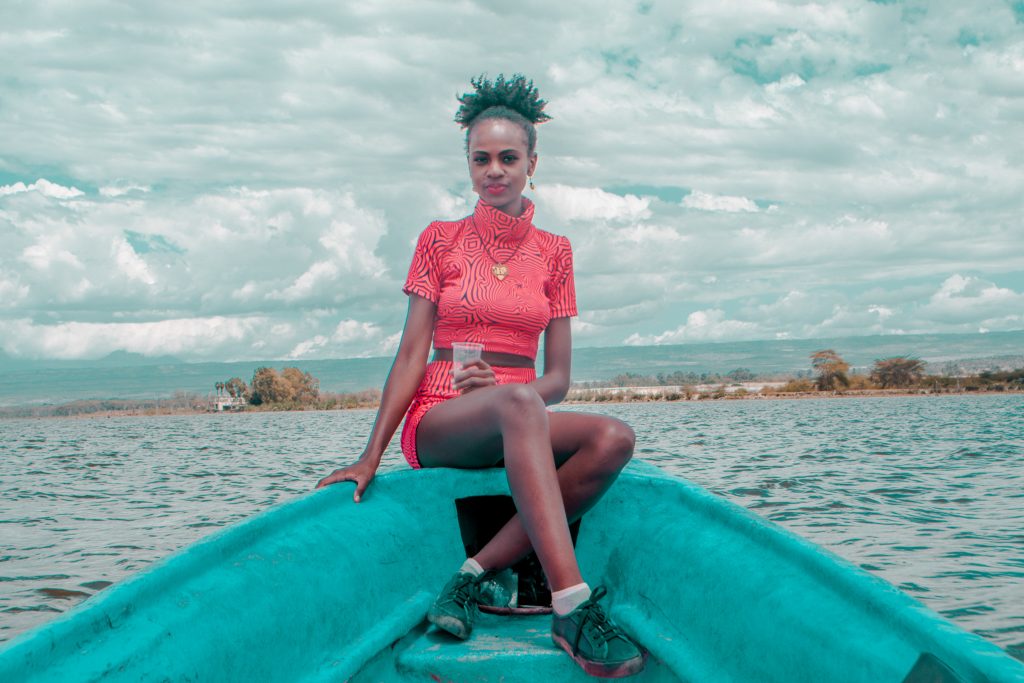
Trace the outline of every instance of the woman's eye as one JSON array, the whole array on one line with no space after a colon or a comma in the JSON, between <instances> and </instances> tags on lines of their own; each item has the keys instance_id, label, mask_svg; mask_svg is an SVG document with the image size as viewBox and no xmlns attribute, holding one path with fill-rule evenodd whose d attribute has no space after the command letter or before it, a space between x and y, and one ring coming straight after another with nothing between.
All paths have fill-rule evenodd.
<instances>
[{"instance_id":1,"label":"woman's eye","mask_svg":"<svg viewBox=\"0 0 1024 683\"><path fill-rule=\"evenodd\" d=\"M504 162L509 164L514 163L517 159L517 157L513 155L506 155L504 158Z\"/></svg>"}]
</instances>

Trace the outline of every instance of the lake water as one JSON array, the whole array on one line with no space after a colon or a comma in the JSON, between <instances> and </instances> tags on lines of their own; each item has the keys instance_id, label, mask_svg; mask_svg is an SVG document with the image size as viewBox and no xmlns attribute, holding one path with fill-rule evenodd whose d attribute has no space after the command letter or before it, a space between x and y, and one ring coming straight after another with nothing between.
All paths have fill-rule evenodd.
<instances>
[{"instance_id":1,"label":"lake water","mask_svg":"<svg viewBox=\"0 0 1024 683\"><path fill-rule=\"evenodd\" d=\"M620 417L636 428L639 456L749 508L895 584L936 611L1024 659L1024 400L1020 396L946 396L930 397L629 404L572 407L565 410L595 410ZM359 452L374 418L373 411L0 421L0 640L44 622L100 590L212 531L307 491L321 477ZM394 442L382 467L405 467Z\"/></svg>"}]
</instances>

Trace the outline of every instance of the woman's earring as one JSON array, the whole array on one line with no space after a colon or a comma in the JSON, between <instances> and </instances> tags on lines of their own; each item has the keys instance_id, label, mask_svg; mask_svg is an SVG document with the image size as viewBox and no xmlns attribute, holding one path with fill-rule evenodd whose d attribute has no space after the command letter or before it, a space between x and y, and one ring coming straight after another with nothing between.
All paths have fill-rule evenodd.
<instances>
[{"instance_id":1,"label":"woman's earring","mask_svg":"<svg viewBox=\"0 0 1024 683\"><path fill-rule=\"evenodd\" d=\"M529 186L531 191L535 189L535 185L533 181L533 176L529 176Z\"/></svg>"}]
</instances>

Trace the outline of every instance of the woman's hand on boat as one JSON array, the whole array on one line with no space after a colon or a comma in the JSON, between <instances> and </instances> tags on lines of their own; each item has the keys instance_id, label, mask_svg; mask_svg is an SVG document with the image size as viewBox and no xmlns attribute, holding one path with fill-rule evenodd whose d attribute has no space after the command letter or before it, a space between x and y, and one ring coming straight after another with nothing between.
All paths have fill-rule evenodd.
<instances>
[{"instance_id":1,"label":"woman's hand on boat","mask_svg":"<svg viewBox=\"0 0 1024 683\"><path fill-rule=\"evenodd\" d=\"M374 478L377 467L371 463L359 459L351 465L336 470L316 484L317 489L333 484L346 481L354 482L356 486L353 499L356 503L360 502L363 493Z\"/></svg>"},{"instance_id":2,"label":"woman's hand on boat","mask_svg":"<svg viewBox=\"0 0 1024 683\"><path fill-rule=\"evenodd\" d=\"M453 370L453 388L463 394L478 388L497 384L495 374L491 366L482 360L476 360L465 364L462 368Z\"/></svg>"}]
</instances>

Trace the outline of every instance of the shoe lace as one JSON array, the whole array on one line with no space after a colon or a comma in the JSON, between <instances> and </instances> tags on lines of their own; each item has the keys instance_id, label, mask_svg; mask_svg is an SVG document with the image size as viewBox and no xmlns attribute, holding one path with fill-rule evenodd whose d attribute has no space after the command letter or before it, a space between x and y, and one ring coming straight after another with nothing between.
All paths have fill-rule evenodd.
<instances>
[{"instance_id":1,"label":"shoe lace","mask_svg":"<svg viewBox=\"0 0 1024 683\"><path fill-rule=\"evenodd\" d=\"M479 600L480 583L474 575L464 573L459 575L453 588L452 593L452 600L459 606L465 608L470 602Z\"/></svg>"},{"instance_id":2,"label":"shoe lace","mask_svg":"<svg viewBox=\"0 0 1024 683\"><path fill-rule=\"evenodd\" d=\"M598 586L593 591L590 597L577 608L582 612L582 616L574 644L574 654L578 651L579 641L585 629L589 639L597 644L604 644L613 639L624 636L620 628L609 619L602 608L597 602L608 594L605 586Z\"/></svg>"},{"instance_id":3,"label":"shoe lace","mask_svg":"<svg viewBox=\"0 0 1024 683\"><path fill-rule=\"evenodd\" d=\"M451 600L458 606L468 613L475 603L479 602L482 598L485 583L498 573L494 570L488 570L477 577L463 571L458 575L451 591Z\"/></svg>"}]
</instances>

